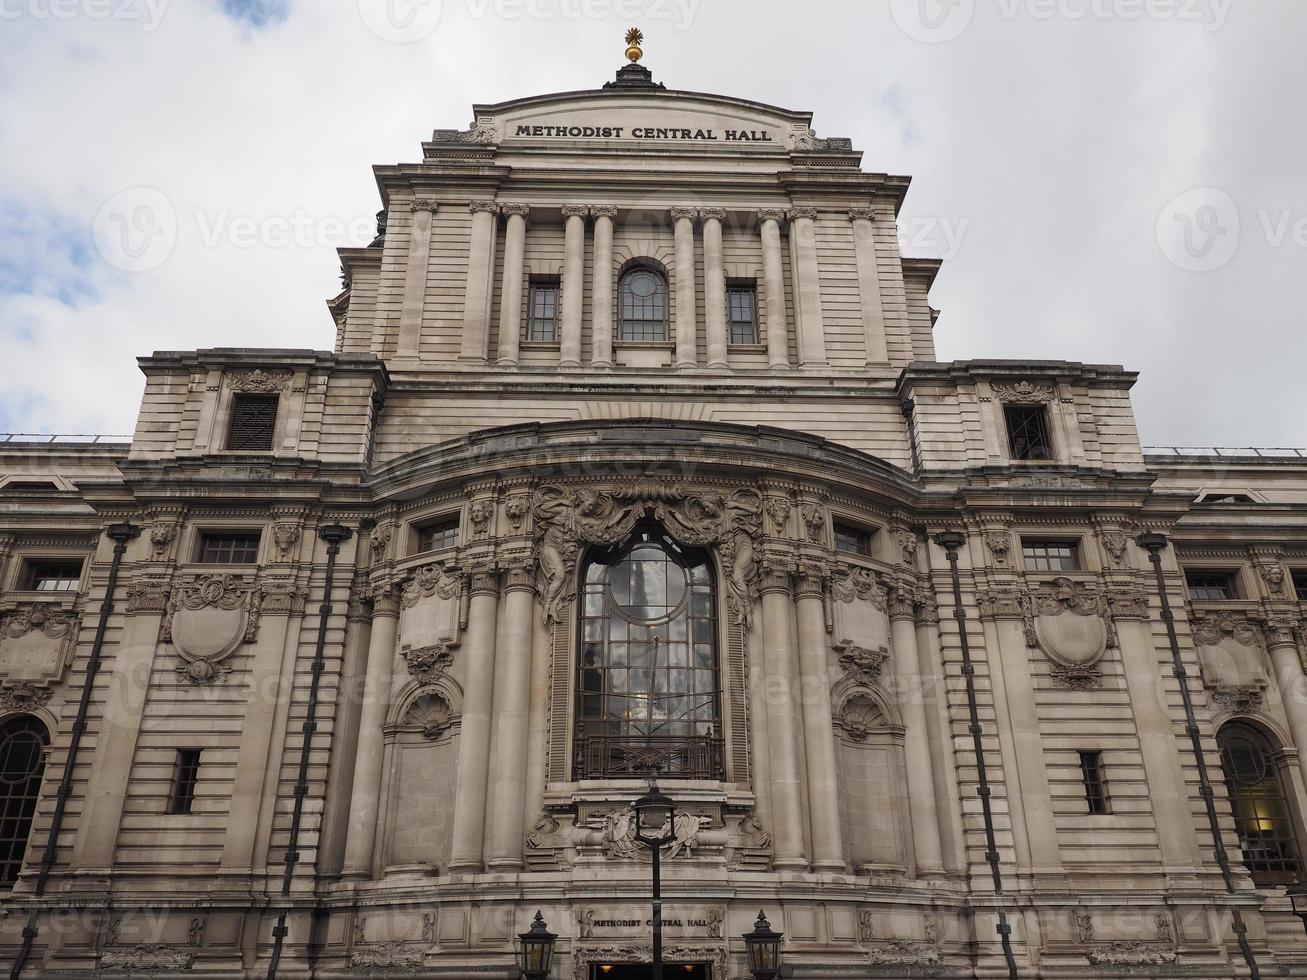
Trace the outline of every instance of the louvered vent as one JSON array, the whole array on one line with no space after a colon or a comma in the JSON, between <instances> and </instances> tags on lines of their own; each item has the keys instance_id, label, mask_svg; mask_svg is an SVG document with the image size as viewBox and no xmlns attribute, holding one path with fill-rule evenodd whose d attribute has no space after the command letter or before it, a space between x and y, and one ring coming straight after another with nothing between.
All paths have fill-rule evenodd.
<instances>
[{"instance_id":1,"label":"louvered vent","mask_svg":"<svg viewBox=\"0 0 1307 980\"><path fill-rule=\"evenodd\" d=\"M233 451L267 452L272 449L279 397L275 395L237 395L233 398L226 449Z\"/></svg>"}]
</instances>

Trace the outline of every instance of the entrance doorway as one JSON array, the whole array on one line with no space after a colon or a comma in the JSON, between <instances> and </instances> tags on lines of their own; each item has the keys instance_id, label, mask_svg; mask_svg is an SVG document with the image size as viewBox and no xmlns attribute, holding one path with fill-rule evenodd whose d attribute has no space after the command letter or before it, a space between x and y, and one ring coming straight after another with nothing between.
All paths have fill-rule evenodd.
<instances>
[{"instance_id":1,"label":"entrance doorway","mask_svg":"<svg viewBox=\"0 0 1307 980\"><path fill-rule=\"evenodd\" d=\"M651 980L653 967L649 964L593 964L591 968L591 980ZM664 980L713 980L710 964L664 964Z\"/></svg>"}]
</instances>

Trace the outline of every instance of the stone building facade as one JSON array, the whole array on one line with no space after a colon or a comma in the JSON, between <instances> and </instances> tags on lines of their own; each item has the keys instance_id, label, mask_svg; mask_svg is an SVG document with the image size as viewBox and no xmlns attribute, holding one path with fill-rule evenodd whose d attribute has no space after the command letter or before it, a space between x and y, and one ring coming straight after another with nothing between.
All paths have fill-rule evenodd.
<instances>
[{"instance_id":1,"label":"stone building facade","mask_svg":"<svg viewBox=\"0 0 1307 980\"><path fill-rule=\"evenodd\" d=\"M811 116L733 98L666 90L636 63L602 89L478 106L470 130L437 130L417 163L376 169L384 210L372 245L344 250L333 351L216 349L144 356L145 396L131 443L0 443L0 871L0 957L24 975L512 977L515 940L538 909L559 936L556 977L590 980L648 961L649 856L634 840L629 808L653 769L679 808L664 866L668 957L687 976L744 977L742 936L761 907L782 932L794 977L1230 977L1307 975L1307 948L1282 886L1298 874L1307 805L1304 605L1307 595L1307 459L1143 452L1129 402L1135 375L1119 367L1048 361L936 361L927 295L939 263L900 256L894 223L909 181L864 170L850 140L816 137Z\"/></svg>"}]
</instances>

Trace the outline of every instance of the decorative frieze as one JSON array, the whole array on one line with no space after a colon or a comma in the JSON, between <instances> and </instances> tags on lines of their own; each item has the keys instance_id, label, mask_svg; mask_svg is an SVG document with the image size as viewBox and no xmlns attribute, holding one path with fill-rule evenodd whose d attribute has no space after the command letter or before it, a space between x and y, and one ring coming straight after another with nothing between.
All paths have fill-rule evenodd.
<instances>
[{"instance_id":1,"label":"decorative frieze","mask_svg":"<svg viewBox=\"0 0 1307 980\"><path fill-rule=\"evenodd\" d=\"M1024 619L1022 595L1019 591L1004 589L978 593L976 598L981 620L1010 619Z\"/></svg>"},{"instance_id":2,"label":"decorative frieze","mask_svg":"<svg viewBox=\"0 0 1307 980\"><path fill-rule=\"evenodd\" d=\"M296 589L293 581L286 579L270 579L262 581L259 601L257 605L260 614L275 615L301 615L305 612L306 596Z\"/></svg>"},{"instance_id":3,"label":"decorative frieze","mask_svg":"<svg viewBox=\"0 0 1307 980\"><path fill-rule=\"evenodd\" d=\"M53 698L53 691L47 687L37 685L27 681L21 681L0 688L0 712L29 712L46 705Z\"/></svg>"},{"instance_id":4,"label":"decorative frieze","mask_svg":"<svg viewBox=\"0 0 1307 980\"><path fill-rule=\"evenodd\" d=\"M126 611L127 615L154 614L161 615L166 611L170 592L168 576L144 576L133 581L127 588L127 596Z\"/></svg>"},{"instance_id":5,"label":"decorative frieze","mask_svg":"<svg viewBox=\"0 0 1307 980\"><path fill-rule=\"evenodd\" d=\"M421 212L428 212L435 213L438 209L439 205L435 199L427 198L414 198L410 204L410 211L414 213Z\"/></svg>"},{"instance_id":6,"label":"decorative frieze","mask_svg":"<svg viewBox=\"0 0 1307 980\"><path fill-rule=\"evenodd\" d=\"M936 967L941 961L941 954L935 946L918 944L907 940L894 940L887 943L876 946L869 950L868 957L871 965L885 967Z\"/></svg>"},{"instance_id":7,"label":"decorative frieze","mask_svg":"<svg viewBox=\"0 0 1307 980\"><path fill-rule=\"evenodd\" d=\"M351 967L363 969L417 969L423 965L425 947L418 945L399 943L382 943L373 945L356 946L351 953Z\"/></svg>"},{"instance_id":8,"label":"decorative frieze","mask_svg":"<svg viewBox=\"0 0 1307 980\"><path fill-rule=\"evenodd\" d=\"M242 393L281 394L289 388L293 378L293 373L289 371L265 371L261 369L244 371L236 371L226 374L226 385L231 392Z\"/></svg>"},{"instance_id":9,"label":"decorative frieze","mask_svg":"<svg viewBox=\"0 0 1307 980\"><path fill-rule=\"evenodd\" d=\"M150 943L120 950L106 950L100 954L99 971L134 975L156 972L160 973L191 970L194 962L194 953L186 949Z\"/></svg>"},{"instance_id":10,"label":"decorative frieze","mask_svg":"<svg viewBox=\"0 0 1307 980\"><path fill-rule=\"evenodd\" d=\"M1206 616L1195 619L1192 624L1192 630L1195 641L1200 644L1208 646L1219 646L1226 638L1244 646L1256 646L1259 638L1258 627L1245 618L1237 617L1230 613L1222 613L1215 616Z\"/></svg>"},{"instance_id":11,"label":"decorative frieze","mask_svg":"<svg viewBox=\"0 0 1307 980\"><path fill-rule=\"evenodd\" d=\"M1090 964L1096 966L1168 966L1175 963L1178 958L1177 952L1173 949L1147 945L1140 942L1131 941L1109 943L1088 951L1086 956Z\"/></svg>"},{"instance_id":12,"label":"decorative frieze","mask_svg":"<svg viewBox=\"0 0 1307 980\"><path fill-rule=\"evenodd\" d=\"M995 397L1006 403L1025 404L1047 404L1055 400L1056 392L1054 387L1022 381L1014 383L1005 383L991 382L990 387Z\"/></svg>"},{"instance_id":13,"label":"decorative frieze","mask_svg":"<svg viewBox=\"0 0 1307 980\"><path fill-rule=\"evenodd\" d=\"M1240 715L1253 714L1261 708L1264 702L1263 686L1257 685L1244 685L1244 686L1220 688L1209 693L1212 702L1231 714Z\"/></svg>"}]
</instances>

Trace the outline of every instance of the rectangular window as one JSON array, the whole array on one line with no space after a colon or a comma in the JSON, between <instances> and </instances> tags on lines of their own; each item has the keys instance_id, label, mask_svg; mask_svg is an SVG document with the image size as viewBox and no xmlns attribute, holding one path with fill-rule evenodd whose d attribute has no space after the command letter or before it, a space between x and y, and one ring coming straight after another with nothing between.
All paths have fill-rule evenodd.
<instances>
[{"instance_id":1,"label":"rectangular window","mask_svg":"<svg viewBox=\"0 0 1307 980\"><path fill-rule=\"evenodd\" d=\"M733 345L755 345L759 343L759 336L757 314L757 286L753 283L728 285L727 292L729 332L729 342Z\"/></svg>"},{"instance_id":2,"label":"rectangular window","mask_svg":"<svg viewBox=\"0 0 1307 980\"><path fill-rule=\"evenodd\" d=\"M1089 814L1096 815L1110 814L1110 810L1101 751L1079 751L1080 767Z\"/></svg>"},{"instance_id":3,"label":"rectangular window","mask_svg":"<svg viewBox=\"0 0 1307 980\"><path fill-rule=\"evenodd\" d=\"M1062 541L1022 541L1024 568L1029 571L1075 571L1081 569L1078 543Z\"/></svg>"},{"instance_id":4,"label":"rectangular window","mask_svg":"<svg viewBox=\"0 0 1307 980\"><path fill-rule=\"evenodd\" d=\"M212 532L201 534L198 562L208 564L257 564L261 535L257 532Z\"/></svg>"},{"instance_id":5,"label":"rectangular window","mask_svg":"<svg viewBox=\"0 0 1307 980\"><path fill-rule=\"evenodd\" d=\"M1050 460L1054 458L1048 432L1046 411L1043 406L1016 405L1005 405L1004 410L1010 445L1011 458L1016 461Z\"/></svg>"},{"instance_id":6,"label":"rectangular window","mask_svg":"<svg viewBox=\"0 0 1307 980\"><path fill-rule=\"evenodd\" d=\"M1235 599L1239 597L1235 573L1226 571L1203 571L1199 572L1186 572L1186 581L1190 598L1194 601L1215 601Z\"/></svg>"},{"instance_id":7,"label":"rectangular window","mask_svg":"<svg viewBox=\"0 0 1307 980\"><path fill-rule=\"evenodd\" d=\"M834 527L835 546L837 551L864 556L871 556L872 533L868 530L844 524L836 523Z\"/></svg>"},{"instance_id":8,"label":"rectangular window","mask_svg":"<svg viewBox=\"0 0 1307 980\"><path fill-rule=\"evenodd\" d=\"M458 545L460 524L458 518L449 518L427 525L418 530L418 549L419 553L453 548Z\"/></svg>"},{"instance_id":9,"label":"rectangular window","mask_svg":"<svg viewBox=\"0 0 1307 980\"><path fill-rule=\"evenodd\" d=\"M78 592L84 563L78 559L32 559L27 562L22 582L22 590L36 592Z\"/></svg>"},{"instance_id":10,"label":"rectangular window","mask_svg":"<svg viewBox=\"0 0 1307 980\"><path fill-rule=\"evenodd\" d=\"M201 758L201 749L182 749L177 752L172 785L168 805L168 813L173 814L190 814L194 804L199 775Z\"/></svg>"},{"instance_id":11,"label":"rectangular window","mask_svg":"<svg viewBox=\"0 0 1307 980\"><path fill-rule=\"evenodd\" d=\"M1307 569L1296 569L1291 571L1291 577L1293 585L1297 597L1300 602L1307 603Z\"/></svg>"},{"instance_id":12,"label":"rectangular window","mask_svg":"<svg viewBox=\"0 0 1307 980\"><path fill-rule=\"evenodd\" d=\"M558 341L558 319L560 284L558 278L532 278L529 288L527 342L554 343Z\"/></svg>"},{"instance_id":13,"label":"rectangular window","mask_svg":"<svg viewBox=\"0 0 1307 980\"><path fill-rule=\"evenodd\" d=\"M279 402L279 396L259 394L236 394L232 399L226 447L230 451L266 452L272 450Z\"/></svg>"}]
</instances>

